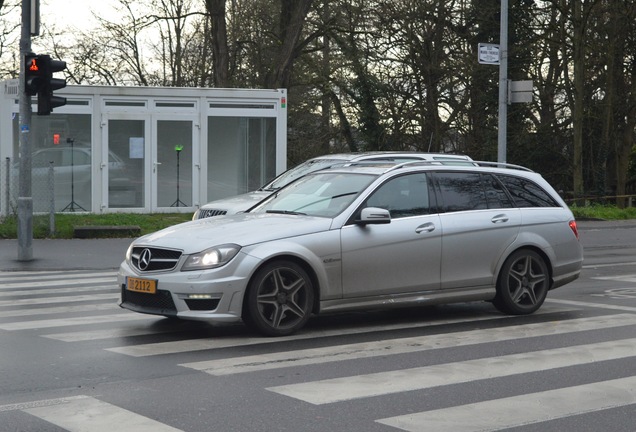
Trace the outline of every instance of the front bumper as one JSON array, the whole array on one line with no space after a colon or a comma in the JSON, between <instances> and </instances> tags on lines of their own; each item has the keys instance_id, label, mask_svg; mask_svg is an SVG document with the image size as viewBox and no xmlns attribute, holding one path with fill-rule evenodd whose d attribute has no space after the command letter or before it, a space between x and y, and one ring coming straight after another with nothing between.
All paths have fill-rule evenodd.
<instances>
[{"instance_id":1,"label":"front bumper","mask_svg":"<svg viewBox=\"0 0 636 432\"><path fill-rule=\"evenodd\" d=\"M244 262L252 259L248 256L243 255L227 265L217 269L188 272L182 272L177 270L168 272L138 272L126 262L121 264L118 274L118 284L120 291L119 306L136 312L192 320L215 322L236 322L241 320L243 298L249 279L249 272L241 273L241 269L249 269L249 263ZM127 290L127 279L129 277L153 279L157 282L156 292L152 294Z\"/></svg>"}]
</instances>

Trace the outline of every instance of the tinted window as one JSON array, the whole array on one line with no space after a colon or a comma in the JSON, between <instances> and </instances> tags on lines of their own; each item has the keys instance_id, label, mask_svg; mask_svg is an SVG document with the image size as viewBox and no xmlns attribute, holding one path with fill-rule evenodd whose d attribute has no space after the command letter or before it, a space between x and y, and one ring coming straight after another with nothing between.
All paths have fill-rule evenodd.
<instances>
[{"instance_id":1,"label":"tinted window","mask_svg":"<svg viewBox=\"0 0 636 432\"><path fill-rule=\"evenodd\" d=\"M508 194L502 184L494 177L488 174L482 176L485 190L488 207L489 209L502 208L510 208L514 206Z\"/></svg>"},{"instance_id":2,"label":"tinted window","mask_svg":"<svg viewBox=\"0 0 636 432\"><path fill-rule=\"evenodd\" d=\"M539 186L530 180L513 176L499 175L498 177L508 190L513 199L516 206L519 207L560 207L552 197Z\"/></svg>"},{"instance_id":3,"label":"tinted window","mask_svg":"<svg viewBox=\"0 0 636 432\"><path fill-rule=\"evenodd\" d=\"M363 207L377 207L389 210L392 218L396 218L421 215L430 213L428 188L426 176L423 172L416 174L406 175L391 179L379 187L367 200Z\"/></svg>"},{"instance_id":4,"label":"tinted window","mask_svg":"<svg viewBox=\"0 0 636 432\"><path fill-rule=\"evenodd\" d=\"M484 209L488 208L487 201L480 174L476 173L459 173L437 173L435 174L440 190L443 204L445 211L449 212Z\"/></svg>"}]
</instances>

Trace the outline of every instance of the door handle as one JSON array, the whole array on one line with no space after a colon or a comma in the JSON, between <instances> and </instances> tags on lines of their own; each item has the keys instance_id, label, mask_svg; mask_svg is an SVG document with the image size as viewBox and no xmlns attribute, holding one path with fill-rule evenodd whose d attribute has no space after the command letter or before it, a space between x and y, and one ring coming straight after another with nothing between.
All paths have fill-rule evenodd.
<instances>
[{"instance_id":1,"label":"door handle","mask_svg":"<svg viewBox=\"0 0 636 432\"><path fill-rule=\"evenodd\" d=\"M493 217L491 220L492 223L502 223L510 221L508 216L504 214L500 214Z\"/></svg>"},{"instance_id":2,"label":"door handle","mask_svg":"<svg viewBox=\"0 0 636 432\"><path fill-rule=\"evenodd\" d=\"M429 222L430 223L426 223L417 227L415 231L418 235L419 234L423 232L431 232L435 230L435 226L433 223Z\"/></svg>"}]
</instances>

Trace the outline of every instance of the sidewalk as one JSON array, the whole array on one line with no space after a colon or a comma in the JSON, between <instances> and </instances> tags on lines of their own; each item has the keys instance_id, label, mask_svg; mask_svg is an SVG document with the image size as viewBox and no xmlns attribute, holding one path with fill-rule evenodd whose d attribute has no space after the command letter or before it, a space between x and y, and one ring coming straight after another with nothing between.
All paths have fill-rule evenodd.
<instances>
[{"instance_id":1,"label":"sidewalk","mask_svg":"<svg viewBox=\"0 0 636 432\"><path fill-rule=\"evenodd\" d=\"M34 239L32 244L33 260L29 261L18 261L18 241L14 239L0 239L0 271L16 271L73 270L98 270L117 269L124 258L128 247L133 239L127 238L119 238L109 239L58 239L46 240Z\"/></svg>"}]
</instances>

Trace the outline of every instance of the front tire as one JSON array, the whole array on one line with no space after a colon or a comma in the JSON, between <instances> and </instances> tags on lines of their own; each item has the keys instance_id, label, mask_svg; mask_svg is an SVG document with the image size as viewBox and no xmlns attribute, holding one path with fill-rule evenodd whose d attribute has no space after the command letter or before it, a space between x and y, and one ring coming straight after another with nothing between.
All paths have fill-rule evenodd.
<instances>
[{"instance_id":1,"label":"front tire","mask_svg":"<svg viewBox=\"0 0 636 432\"><path fill-rule=\"evenodd\" d=\"M311 313L314 300L314 288L310 277L302 267L291 261L281 260L266 264L254 276L248 286L248 290L244 306L243 317L246 323L255 330L266 336L282 336L291 334L297 331L305 325Z\"/></svg>"},{"instance_id":2,"label":"front tire","mask_svg":"<svg viewBox=\"0 0 636 432\"><path fill-rule=\"evenodd\" d=\"M507 314L518 315L531 314L540 308L546 298L550 285L549 271L544 259L537 253L528 249L522 249L509 256L502 267L497 284L497 293L493 303L498 310Z\"/></svg>"}]
</instances>

